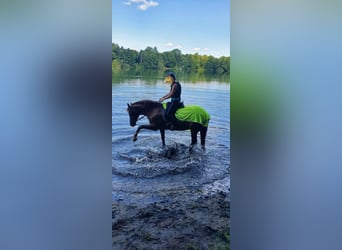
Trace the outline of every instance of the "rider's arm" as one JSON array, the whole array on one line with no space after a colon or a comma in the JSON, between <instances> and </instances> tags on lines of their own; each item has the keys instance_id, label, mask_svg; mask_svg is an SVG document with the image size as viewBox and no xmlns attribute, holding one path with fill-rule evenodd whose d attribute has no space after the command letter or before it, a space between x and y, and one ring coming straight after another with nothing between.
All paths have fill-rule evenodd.
<instances>
[{"instance_id":1,"label":"rider's arm","mask_svg":"<svg viewBox=\"0 0 342 250\"><path fill-rule=\"evenodd\" d=\"M171 89L170 92L158 100L161 102L162 102L167 99L171 97L176 91L178 87L176 84L174 84Z\"/></svg>"}]
</instances>

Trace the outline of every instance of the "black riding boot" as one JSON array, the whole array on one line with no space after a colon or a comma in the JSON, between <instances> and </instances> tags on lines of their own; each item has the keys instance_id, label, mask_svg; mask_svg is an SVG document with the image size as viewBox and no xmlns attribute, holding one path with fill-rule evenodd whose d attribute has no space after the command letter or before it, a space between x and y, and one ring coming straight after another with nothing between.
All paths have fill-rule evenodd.
<instances>
[{"instance_id":1,"label":"black riding boot","mask_svg":"<svg viewBox=\"0 0 342 250\"><path fill-rule=\"evenodd\" d=\"M172 115L170 121L169 129L171 130L175 130L176 126L176 119L174 115Z\"/></svg>"},{"instance_id":2,"label":"black riding boot","mask_svg":"<svg viewBox=\"0 0 342 250\"><path fill-rule=\"evenodd\" d=\"M175 128L175 118L173 117L166 117L168 118L164 117L166 118L165 121L165 128L167 129L174 130Z\"/></svg>"}]
</instances>

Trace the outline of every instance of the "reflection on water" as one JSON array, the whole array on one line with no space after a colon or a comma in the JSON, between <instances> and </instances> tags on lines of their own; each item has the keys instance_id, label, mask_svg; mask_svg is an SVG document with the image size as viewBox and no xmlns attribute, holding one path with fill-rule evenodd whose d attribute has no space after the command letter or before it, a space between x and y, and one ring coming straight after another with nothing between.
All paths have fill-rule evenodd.
<instances>
[{"instance_id":1,"label":"reflection on water","mask_svg":"<svg viewBox=\"0 0 342 250\"><path fill-rule=\"evenodd\" d=\"M165 75L164 73L146 72L142 75L133 73L115 74L112 75L112 83L115 84L125 82L141 82L145 84L156 84L163 80L164 80ZM230 81L230 75L228 74L217 75L203 74L182 74L176 72L176 77L178 81L183 82L198 84L199 83L206 83L213 82L224 83L228 84Z\"/></svg>"}]
</instances>

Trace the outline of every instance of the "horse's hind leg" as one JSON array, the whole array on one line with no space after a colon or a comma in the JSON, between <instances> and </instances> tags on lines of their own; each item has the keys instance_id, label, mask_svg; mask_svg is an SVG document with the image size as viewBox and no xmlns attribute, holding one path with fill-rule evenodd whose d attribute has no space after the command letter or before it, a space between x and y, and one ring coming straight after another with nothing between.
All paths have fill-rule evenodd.
<instances>
[{"instance_id":1,"label":"horse's hind leg","mask_svg":"<svg viewBox=\"0 0 342 250\"><path fill-rule=\"evenodd\" d=\"M205 149L205 142L207 131L208 128L206 127L202 127L200 131L201 143L202 149Z\"/></svg>"},{"instance_id":2,"label":"horse's hind leg","mask_svg":"<svg viewBox=\"0 0 342 250\"><path fill-rule=\"evenodd\" d=\"M192 146L196 144L197 144L197 135L199 130L197 129L199 128L194 127L192 128L191 129L191 144Z\"/></svg>"}]
</instances>

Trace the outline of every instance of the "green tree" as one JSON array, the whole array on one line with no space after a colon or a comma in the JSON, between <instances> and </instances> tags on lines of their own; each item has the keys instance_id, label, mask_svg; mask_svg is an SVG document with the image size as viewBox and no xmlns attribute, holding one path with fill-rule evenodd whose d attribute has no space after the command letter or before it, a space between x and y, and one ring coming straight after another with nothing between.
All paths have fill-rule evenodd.
<instances>
[{"instance_id":1,"label":"green tree","mask_svg":"<svg viewBox=\"0 0 342 250\"><path fill-rule=\"evenodd\" d=\"M112 61L119 58L120 49L119 45L112 43Z\"/></svg>"},{"instance_id":2,"label":"green tree","mask_svg":"<svg viewBox=\"0 0 342 250\"><path fill-rule=\"evenodd\" d=\"M117 73L121 72L121 64L119 60L117 59L116 59L112 61L112 71L113 73Z\"/></svg>"},{"instance_id":3,"label":"green tree","mask_svg":"<svg viewBox=\"0 0 342 250\"><path fill-rule=\"evenodd\" d=\"M220 74L224 74L225 73L230 74L230 57L220 57L218 60L218 65L216 73Z\"/></svg>"},{"instance_id":4,"label":"green tree","mask_svg":"<svg viewBox=\"0 0 342 250\"><path fill-rule=\"evenodd\" d=\"M156 47L147 47L146 49L138 51L121 47L118 44L112 43L112 72L117 73L121 71L130 71L134 70L136 74L140 74L145 71L165 71L167 68L180 73L213 74L219 75L230 74L230 57L224 57L216 58L212 56L193 54L187 54L183 55L179 49L159 53Z\"/></svg>"},{"instance_id":5,"label":"green tree","mask_svg":"<svg viewBox=\"0 0 342 250\"><path fill-rule=\"evenodd\" d=\"M150 70L158 70L159 54L159 53L156 47L152 48L153 47L147 47L147 48L139 53L139 55L138 62L142 65L143 69Z\"/></svg>"},{"instance_id":6,"label":"green tree","mask_svg":"<svg viewBox=\"0 0 342 250\"><path fill-rule=\"evenodd\" d=\"M205 73L212 74L213 74L217 73L218 65L218 60L212 56L209 56L207 60L207 61L204 66L205 70Z\"/></svg>"}]
</instances>

